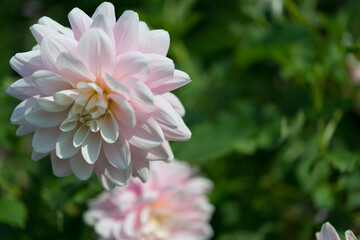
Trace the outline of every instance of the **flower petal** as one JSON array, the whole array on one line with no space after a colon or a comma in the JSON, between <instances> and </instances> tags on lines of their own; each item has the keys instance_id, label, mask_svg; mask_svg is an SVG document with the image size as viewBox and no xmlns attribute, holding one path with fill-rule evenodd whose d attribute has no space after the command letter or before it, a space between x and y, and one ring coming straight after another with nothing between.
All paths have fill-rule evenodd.
<instances>
[{"instance_id":1,"label":"flower petal","mask_svg":"<svg viewBox=\"0 0 360 240\"><path fill-rule=\"evenodd\" d=\"M169 92L162 95L161 95L165 100L169 102L177 113L182 117L185 115L185 109L181 102L178 98L177 96L172 93Z\"/></svg>"},{"instance_id":2,"label":"flower petal","mask_svg":"<svg viewBox=\"0 0 360 240\"><path fill-rule=\"evenodd\" d=\"M50 28L56 30L57 32L62 34L65 35L70 38L74 38L73 32L70 28L66 27L65 27L52 19L46 16L42 17L38 20L38 23L49 27Z\"/></svg>"},{"instance_id":3,"label":"flower petal","mask_svg":"<svg viewBox=\"0 0 360 240\"><path fill-rule=\"evenodd\" d=\"M119 136L119 130L118 125L112 113L110 112L111 111L107 112L103 119L101 124L100 131L102 138L108 143L115 143Z\"/></svg>"},{"instance_id":4,"label":"flower petal","mask_svg":"<svg viewBox=\"0 0 360 240\"><path fill-rule=\"evenodd\" d=\"M20 75L24 77L30 76L32 74L36 71L42 69L43 65L40 54L40 50L34 50L30 51L21 53L17 53L15 56L10 59L10 64L13 69L14 70Z\"/></svg>"},{"instance_id":5,"label":"flower petal","mask_svg":"<svg viewBox=\"0 0 360 240\"><path fill-rule=\"evenodd\" d=\"M174 77L174 73L175 67L173 61L169 58L154 54L148 54L150 61L149 63L150 73L148 80L146 82L148 86L152 89L154 89L158 88L164 84L166 82L170 80Z\"/></svg>"},{"instance_id":6,"label":"flower petal","mask_svg":"<svg viewBox=\"0 0 360 240\"><path fill-rule=\"evenodd\" d=\"M125 52L137 50L138 46L139 36L139 17L137 13L129 10L123 13L116 23L113 30L114 31L115 43L116 43L117 55L118 55Z\"/></svg>"},{"instance_id":7,"label":"flower petal","mask_svg":"<svg viewBox=\"0 0 360 240\"><path fill-rule=\"evenodd\" d=\"M179 126L175 129L169 127L165 125L160 123L162 129L166 140L171 141L185 141L190 139L191 137L191 132L184 122L182 118L179 115L178 118Z\"/></svg>"},{"instance_id":8,"label":"flower petal","mask_svg":"<svg viewBox=\"0 0 360 240\"><path fill-rule=\"evenodd\" d=\"M24 124L28 125L26 121L25 120L25 113L31 108L36 107L37 103L35 98L29 98L27 99L26 99L19 104L17 106L14 110L10 119L12 124L22 125Z\"/></svg>"},{"instance_id":9,"label":"flower petal","mask_svg":"<svg viewBox=\"0 0 360 240\"><path fill-rule=\"evenodd\" d=\"M87 163L84 159L80 151L79 152L69 159L70 167L75 176L81 180L86 180L90 178L91 176L93 171L94 165L90 164Z\"/></svg>"},{"instance_id":10,"label":"flower petal","mask_svg":"<svg viewBox=\"0 0 360 240\"><path fill-rule=\"evenodd\" d=\"M118 121L120 121L124 126L132 128L135 127L136 123L135 111L129 102L121 96L113 94L109 94L108 96L109 102L109 107L111 111Z\"/></svg>"},{"instance_id":11,"label":"flower petal","mask_svg":"<svg viewBox=\"0 0 360 240\"><path fill-rule=\"evenodd\" d=\"M38 107L35 107L30 111L25 114L25 120L29 123L41 128L47 128L56 126L60 125L67 116L67 111L57 112L53 112L55 113L45 111Z\"/></svg>"},{"instance_id":12,"label":"flower petal","mask_svg":"<svg viewBox=\"0 0 360 240\"><path fill-rule=\"evenodd\" d=\"M47 97L43 97L39 98L36 99L38 104L40 107L42 109L49 112L60 112L68 108L68 106L58 105L60 104L55 103L54 98L51 96Z\"/></svg>"},{"instance_id":13,"label":"flower petal","mask_svg":"<svg viewBox=\"0 0 360 240\"><path fill-rule=\"evenodd\" d=\"M70 168L69 160L67 159L61 159L57 157L54 151L51 154L51 159L53 172L55 176L60 177L64 177L70 175L72 172Z\"/></svg>"},{"instance_id":14,"label":"flower petal","mask_svg":"<svg viewBox=\"0 0 360 240\"><path fill-rule=\"evenodd\" d=\"M353 232L349 230L348 230L345 232L346 240L357 240L357 239Z\"/></svg>"},{"instance_id":15,"label":"flower petal","mask_svg":"<svg viewBox=\"0 0 360 240\"><path fill-rule=\"evenodd\" d=\"M165 141L158 147L147 150L147 153L144 159L150 161L162 161L169 162L173 160L174 158L170 145L168 141Z\"/></svg>"},{"instance_id":16,"label":"flower petal","mask_svg":"<svg viewBox=\"0 0 360 240\"><path fill-rule=\"evenodd\" d=\"M82 145L83 141L84 142L90 131L89 127L85 124L82 124L78 129L74 135L73 142L74 147L78 147Z\"/></svg>"},{"instance_id":17,"label":"flower petal","mask_svg":"<svg viewBox=\"0 0 360 240\"><path fill-rule=\"evenodd\" d=\"M19 127L16 132L16 136L21 136L34 132L37 128L33 126L29 125L23 125L19 126Z\"/></svg>"},{"instance_id":18,"label":"flower petal","mask_svg":"<svg viewBox=\"0 0 360 240\"><path fill-rule=\"evenodd\" d=\"M150 162L143 159L133 159L132 164L133 162L133 175L134 177L138 177L140 178L142 182L146 182L149 178L150 174Z\"/></svg>"},{"instance_id":19,"label":"flower petal","mask_svg":"<svg viewBox=\"0 0 360 240\"><path fill-rule=\"evenodd\" d=\"M58 33L53 29L41 24L35 24L30 27L30 31L31 31L38 44L42 44L41 43L44 37L48 36L49 35Z\"/></svg>"},{"instance_id":20,"label":"flower petal","mask_svg":"<svg viewBox=\"0 0 360 240\"><path fill-rule=\"evenodd\" d=\"M85 13L80 9L79 8L75 8L68 14L68 18L76 40L79 40L83 34L90 26L92 22L92 19Z\"/></svg>"},{"instance_id":21,"label":"flower petal","mask_svg":"<svg viewBox=\"0 0 360 240\"><path fill-rule=\"evenodd\" d=\"M85 64L73 54L69 52L65 52L60 54L57 60L58 67L60 74L61 74L69 81L75 86L76 86L76 84L82 81L89 80L93 82L97 79L96 78L91 72Z\"/></svg>"},{"instance_id":22,"label":"flower petal","mask_svg":"<svg viewBox=\"0 0 360 240\"><path fill-rule=\"evenodd\" d=\"M57 59L59 55L63 52L76 52L77 44L75 40L68 38L62 35L49 35L42 40L42 43L40 48L41 54L41 58L43 63L48 69L52 71L57 72Z\"/></svg>"},{"instance_id":23,"label":"flower petal","mask_svg":"<svg viewBox=\"0 0 360 240\"><path fill-rule=\"evenodd\" d=\"M78 48L78 52L80 56L83 61L90 69L94 73L96 77L102 77L102 71L105 70L111 74L113 70L115 65L115 53L116 55L115 47L105 32L98 28L92 28L85 32L79 41Z\"/></svg>"},{"instance_id":24,"label":"flower petal","mask_svg":"<svg viewBox=\"0 0 360 240\"><path fill-rule=\"evenodd\" d=\"M140 112L137 112L136 115L137 123L135 127L130 129L126 128L120 128L125 138L131 144L139 148L144 149L149 149L160 146L164 140L164 136L162 131L159 125L155 119Z\"/></svg>"},{"instance_id":25,"label":"flower petal","mask_svg":"<svg viewBox=\"0 0 360 240\"><path fill-rule=\"evenodd\" d=\"M143 52L144 53L153 53L161 55L166 56L167 53L169 49L170 43L170 37L167 31L161 30L152 30L141 34L139 40L139 51Z\"/></svg>"},{"instance_id":26,"label":"flower petal","mask_svg":"<svg viewBox=\"0 0 360 240\"><path fill-rule=\"evenodd\" d=\"M84 158L86 162L90 164L94 164L98 158L100 153L102 143L102 139L99 133L96 133L90 132L83 143L81 147L81 151Z\"/></svg>"},{"instance_id":27,"label":"flower petal","mask_svg":"<svg viewBox=\"0 0 360 240\"><path fill-rule=\"evenodd\" d=\"M130 150L129 148L129 144L121 137L119 137L117 141L115 143L111 144L104 142L103 145L103 150L106 158L110 163L112 165L116 168L124 170L128 168L130 164L131 158Z\"/></svg>"},{"instance_id":28,"label":"flower petal","mask_svg":"<svg viewBox=\"0 0 360 240\"><path fill-rule=\"evenodd\" d=\"M34 150L39 153L48 153L55 149L55 144L56 146L57 139L61 131L57 128L38 128L35 132L35 133L32 140L32 145Z\"/></svg>"},{"instance_id":29,"label":"flower petal","mask_svg":"<svg viewBox=\"0 0 360 240\"><path fill-rule=\"evenodd\" d=\"M155 110L151 111L150 114L153 117L158 121L170 127L171 128L177 128L179 123L178 120L178 114L174 109L165 99L158 95L154 97L154 105L156 106Z\"/></svg>"},{"instance_id":30,"label":"flower petal","mask_svg":"<svg viewBox=\"0 0 360 240\"><path fill-rule=\"evenodd\" d=\"M39 90L33 85L33 82L32 82L30 77L26 77L21 79L20 79L13 83L6 91L6 93L12 96L21 100L40 94Z\"/></svg>"},{"instance_id":31,"label":"flower petal","mask_svg":"<svg viewBox=\"0 0 360 240\"><path fill-rule=\"evenodd\" d=\"M32 151L31 159L34 161L37 161L43 158L48 155L50 154L48 153L39 153L35 151Z\"/></svg>"},{"instance_id":32,"label":"flower petal","mask_svg":"<svg viewBox=\"0 0 360 240\"><path fill-rule=\"evenodd\" d=\"M113 24L110 23L109 19L105 16L101 14L98 14L94 19L94 20L91 25L90 28L98 28L104 31L113 43L115 43L114 40L113 28Z\"/></svg>"},{"instance_id":33,"label":"flower petal","mask_svg":"<svg viewBox=\"0 0 360 240\"><path fill-rule=\"evenodd\" d=\"M99 14L106 16L112 25L114 25L116 20L115 17L115 10L113 4L109 2L104 2L98 6L94 13L92 17L92 19L95 19Z\"/></svg>"},{"instance_id":34,"label":"flower petal","mask_svg":"<svg viewBox=\"0 0 360 240\"><path fill-rule=\"evenodd\" d=\"M126 79L122 79L122 83L124 84L126 88L130 90L130 96L131 94L133 100L137 101L141 101L140 102L148 105L152 105L153 103L153 94L152 92L146 84L134 78L124 78Z\"/></svg>"},{"instance_id":35,"label":"flower petal","mask_svg":"<svg viewBox=\"0 0 360 240\"><path fill-rule=\"evenodd\" d=\"M107 86L109 88L114 92L118 94L120 94L126 98L129 99L130 95L129 94L129 90L121 83L116 80L111 76L109 74L105 73L104 75L104 79L105 83Z\"/></svg>"},{"instance_id":36,"label":"flower petal","mask_svg":"<svg viewBox=\"0 0 360 240\"><path fill-rule=\"evenodd\" d=\"M132 164L130 163L128 168L125 170L123 170L116 168L109 163L105 162L104 176L105 176L112 182L116 185L121 186L123 186L129 183L130 180L132 175Z\"/></svg>"},{"instance_id":37,"label":"flower petal","mask_svg":"<svg viewBox=\"0 0 360 240\"><path fill-rule=\"evenodd\" d=\"M56 143L56 156L62 159L66 159L71 157L75 155L79 150L79 148L74 147L73 142L74 135L77 130L77 128L75 128L75 129L69 132L61 132L59 136Z\"/></svg>"},{"instance_id":38,"label":"flower petal","mask_svg":"<svg viewBox=\"0 0 360 240\"><path fill-rule=\"evenodd\" d=\"M71 84L65 79L57 74L53 72L45 70L39 70L34 73L31 77L31 79L36 88L42 93L46 95L52 95L59 91L72 88Z\"/></svg>"},{"instance_id":39,"label":"flower petal","mask_svg":"<svg viewBox=\"0 0 360 240\"><path fill-rule=\"evenodd\" d=\"M173 78L171 78L171 79L156 87L153 87L152 90L154 93L161 94L166 93L170 91L174 90L191 82L189 75L184 72L179 70L176 70L175 69Z\"/></svg>"},{"instance_id":40,"label":"flower petal","mask_svg":"<svg viewBox=\"0 0 360 240\"><path fill-rule=\"evenodd\" d=\"M334 227L328 222L327 221L324 225L323 223L320 233L320 239L318 240L340 240L340 238L337 233Z\"/></svg>"},{"instance_id":41,"label":"flower petal","mask_svg":"<svg viewBox=\"0 0 360 240\"><path fill-rule=\"evenodd\" d=\"M60 126L60 130L64 132L68 132L73 130L77 125L78 121L77 120L73 121L71 121L67 119L65 119Z\"/></svg>"},{"instance_id":42,"label":"flower petal","mask_svg":"<svg viewBox=\"0 0 360 240\"><path fill-rule=\"evenodd\" d=\"M149 58L145 55L141 53L137 52L128 52L121 54L117 59L116 66L114 71L114 75L117 79L121 79L127 77L133 77L139 79L138 77L140 74L145 80L149 72L148 69Z\"/></svg>"}]
</instances>

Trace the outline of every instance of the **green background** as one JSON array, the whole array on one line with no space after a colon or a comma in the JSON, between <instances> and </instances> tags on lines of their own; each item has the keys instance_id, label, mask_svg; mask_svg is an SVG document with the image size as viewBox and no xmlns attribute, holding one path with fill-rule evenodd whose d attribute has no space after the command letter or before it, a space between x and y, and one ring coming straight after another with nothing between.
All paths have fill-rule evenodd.
<instances>
[{"instance_id":1,"label":"green background","mask_svg":"<svg viewBox=\"0 0 360 240\"><path fill-rule=\"evenodd\" d=\"M360 234L360 101L359 88L350 76L349 55L359 56L360 4L359 0L284 0L283 11L276 11L269 0L119 0L114 3L118 18L124 10L131 9L138 12L141 20L145 21L154 29L160 28L169 31L171 38L169 56L175 61L176 67L189 73L193 81L175 92L182 101L187 111L185 119L193 134L191 141L171 143L175 156L199 167L203 175L209 177L216 185L209 197L216 209L211 222L215 232L214 240L315 239L314 233L319 230L323 221L329 221L342 233L351 228L355 234ZM95 176L84 182L73 177L56 178L52 173L50 160L46 158L36 163L31 160L31 136L15 137L16 126L10 125L9 121L12 111L20 101L4 94L9 85L20 77L9 67L9 59L18 52L29 51L35 42L29 29L44 14L69 27L67 13L74 7L79 7L91 16L101 1L90 0L72 1L25 1L13 0L0 3L0 231L0 240L53 239L96 239L93 229L83 224L82 216L87 200L99 194L102 190Z\"/></svg>"}]
</instances>

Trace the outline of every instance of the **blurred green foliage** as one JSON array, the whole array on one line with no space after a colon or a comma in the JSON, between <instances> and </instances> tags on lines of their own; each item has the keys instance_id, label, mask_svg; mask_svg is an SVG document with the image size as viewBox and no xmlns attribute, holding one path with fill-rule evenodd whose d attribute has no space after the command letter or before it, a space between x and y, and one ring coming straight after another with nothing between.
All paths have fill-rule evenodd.
<instances>
[{"instance_id":1,"label":"blurred green foliage","mask_svg":"<svg viewBox=\"0 0 360 240\"><path fill-rule=\"evenodd\" d=\"M360 2L355 0L172 0L124 0L113 2L118 16L126 9L133 9L153 28L162 28L169 31L171 38L170 57L174 59L177 67L189 73L193 82L175 92L186 107L185 121L190 127L194 135L189 142L177 142L172 144L175 156L200 167L203 173L216 184L210 198L216 209L211 223L215 231L214 239L223 240L314 239L314 233L319 230L322 222L329 221L341 231L351 228L356 234L360 234L360 103L359 87L350 74L349 55L360 56ZM19 77L9 67L8 61L15 53L29 50L35 43L28 28L44 14L67 26L67 13L74 7L79 7L90 15L101 2L96 0L64 1L47 0L35 1L14 0L0 2L0 51L0 74L1 80L0 103L0 234L2 240L15 239L96 239L92 229L83 224L82 217L88 199L97 195L102 190L95 177L85 183L72 176L60 179L53 176L49 159L45 158L37 163L30 160L31 137L15 137L16 127L9 124L11 113L18 101L5 94L6 88Z\"/></svg>"}]
</instances>

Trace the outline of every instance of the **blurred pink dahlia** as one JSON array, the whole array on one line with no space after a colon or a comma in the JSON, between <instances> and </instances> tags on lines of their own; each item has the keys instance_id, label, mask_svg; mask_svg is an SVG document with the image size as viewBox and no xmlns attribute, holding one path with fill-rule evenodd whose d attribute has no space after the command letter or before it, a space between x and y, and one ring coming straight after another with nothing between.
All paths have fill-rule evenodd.
<instances>
[{"instance_id":1,"label":"blurred pink dahlia","mask_svg":"<svg viewBox=\"0 0 360 240\"><path fill-rule=\"evenodd\" d=\"M65 27L47 17L43 17L30 28L38 44L31 51L17 54L10 60L11 67L23 77L10 86L7 93L23 101L15 109L11 118L11 122L20 126L16 132L19 136L35 132L32 142L33 148L32 159L36 161L50 153L54 175L61 177L74 173L79 179L86 180L95 172L104 187L109 188L115 185L121 186L127 184L132 176L138 176L145 182L149 175L149 161L155 160L170 161L173 157L168 141L189 140L191 133L181 118L185 112L181 102L171 91L190 82L189 76L184 72L175 69L173 61L166 57L170 41L168 33L163 30L150 30L144 22L139 22L138 14L132 11L125 11L116 22L114 8L111 3L104 2L96 10L91 18L78 8L73 9L68 16L71 28Z\"/></svg>"},{"instance_id":2,"label":"blurred pink dahlia","mask_svg":"<svg viewBox=\"0 0 360 240\"><path fill-rule=\"evenodd\" d=\"M316 239L319 240L341 240L338 234L333 226L328 222L327 222L323 224L320 232L316 233ZM355 236L351 230L348 230L345 232L346 240L357 240L356 236Z\"/></svg>"},{"instance_id":3,"label":"blurred pink dahlia","mask_svg":"<svg viewBox=\"0 0 360 240\"><path fill-rule=\"evenodd\" d=\"M114 188L112 191L103 193L89 203L90 210L84 213L84 218L86 223L93 226L100 239L115 240L204 240L209 239L212 235L212 230L208 222L213 211L213 207L208 201L205 195L211 190L212 184L209 180L201 177L194 177L192 169L185 163L176 161L168 165L160 162L152 163L152 171L148 182L144 184L135 178L131 180L129 185L121 188Z\"/></svg>"}]
</instances>

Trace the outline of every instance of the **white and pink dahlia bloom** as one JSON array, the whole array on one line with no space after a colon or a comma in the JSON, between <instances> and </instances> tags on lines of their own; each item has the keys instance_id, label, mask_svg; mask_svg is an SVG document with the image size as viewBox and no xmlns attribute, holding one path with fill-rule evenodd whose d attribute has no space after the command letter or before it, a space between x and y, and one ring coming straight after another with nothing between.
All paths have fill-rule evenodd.
<instances>
[{"instance_id":1,"label":"white and pink dahlia bloom","mask_svg":"<svg viewBox=\"0 0 360 240\"><path fill-rule=\"evenodd\" d=\"M89 210L83 215L86 223L93 226L100 239L113 240L204 240L209 239L212 235L212 230L209 224L209 221L213 211L213 207L208 201L205 195L211 190L212 184L208 179L201 177L194 177L194 171L185 163L175 161L167 165L161 162L152 163L152 169L148 183L142 183L139 179L133 178L127 186L114 188L112 191L103 193L89 203Z\"/></svg>"},{"instance_id":2,"label":"white and pink dahlia bloom","mask_svg":"<svg viewBox=\"0 0 360 240\"><path fill-rule=\"evenodd\" d=\"M328 222L327 222L323 224L320 232L316 233L316 239L319 240L341 240L341 239L333 226ZM355 236L351 230L348 230L345 232L346 240L357 240L356 236Z\"/></svg>"},{"instance_id":3,"label":"white and pink dahlia bloom","mask_svg":"<svg viewBox=\"0 0 360 240\"><path fill-rule=\"evenodd\" d=\"M16 107L10 121L20 126L16 132L19 136L35 132L32 142L33 148L32 159L36 161L45 156L50 155L54 174L60 177L74 173L79 179L86 180L95 172L104 187L109 188L115 185L122 186L128 183L132 176L138 176L145 182L149 175L149 161L155 160L170 161L173 157L168 141L188 140L192 135L182 119L185 112L181 102L171 91L189 82L190 78L186 73L175 69L173 61L166 57L170 41L168 33L163 30L150 30L144 22L139 22L138 14L132 11L125 11L116 22L114 8L111 3L104 2L96 10L91 18L78 8L73 9L68 16L71 28L65 27L47 17L43 17L30 28L38 44L31 51L17 54L10 60L11 67L23 77L10 86L7 93L23 101Z\"/></svg>"}]
</instances>

